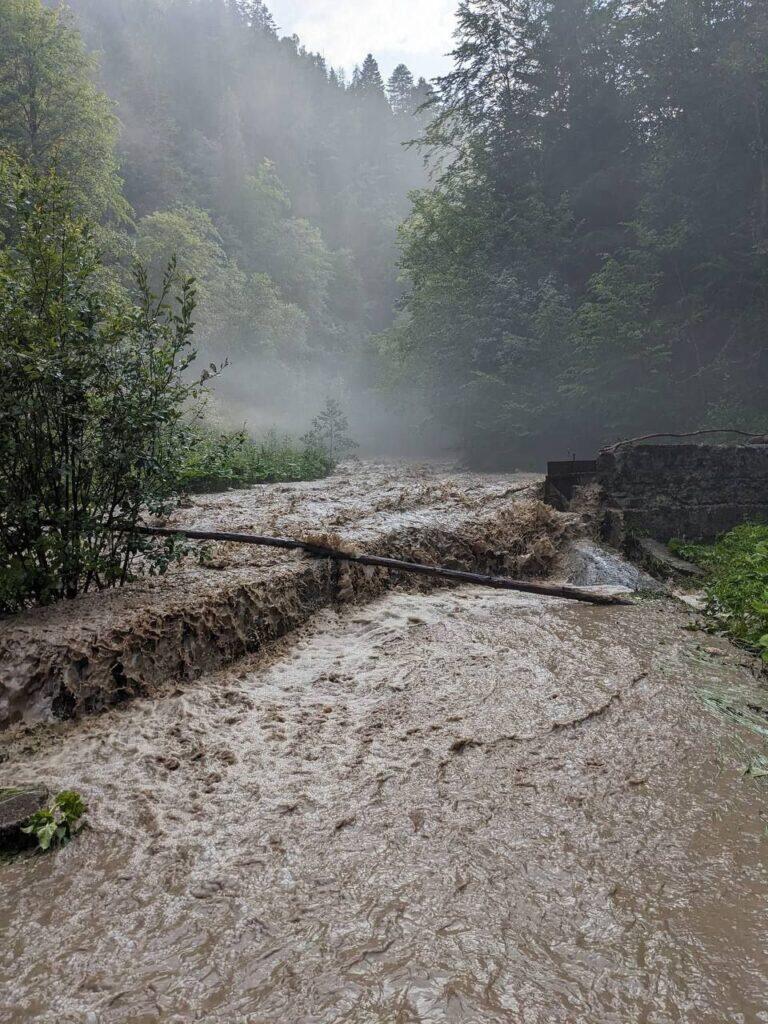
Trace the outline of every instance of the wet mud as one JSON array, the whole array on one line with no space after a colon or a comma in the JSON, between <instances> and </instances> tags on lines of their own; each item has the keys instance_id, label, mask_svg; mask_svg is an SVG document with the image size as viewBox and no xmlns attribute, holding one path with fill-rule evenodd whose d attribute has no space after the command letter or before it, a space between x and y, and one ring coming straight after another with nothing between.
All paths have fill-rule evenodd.
<instances>
[{"instance_id":1,"label":"wet mud","mask_svg":"<svg viewBox=\"0 0 768 1024\"><path fill-rule=\"evenodd\" d=\"M643 599L633 608L601 608L525 595L457 589L422 593L391 592L362 607L326 609L263 655L179 686L162 700L140 699L90 719L53 725L6 740L0 785L35 780L82 789L90 805L91 829L57 855L0 865L0 1020L5 1024L183 1024L410 1024L416 1022L483 1024L755 1024L768 1020L765 927L768 893L765 783L742 776L749 740L695 696L699 686L750 693L758 684L739 651L690 631L690 613L667 598Z\"/></svg>"},{"instance_id":2,"label":"wet mud","mask_svg":"<svg viewBox=\"0 0 768 1024\"><path fill-rule=\"evenodd\" d=\"M192 556L162 578L144 579L119 592L100 593L0 621L0 727L90 713L137 695L161 695L170 683L189 680L234 661L299 626L321 607L340 602L369 599L394 585L413 582L388 573L346 567L268 549L214 543L206 547L202 564ZM318 483L261 487L202 498L172 517L169 526L263 533L316 540L411 560L504 574L538 575L551 566L566 528L566 519L534 499L539 478L530 474L487 476L457 472L447 467L357 463Z\"/></svg>"}]
</instances>

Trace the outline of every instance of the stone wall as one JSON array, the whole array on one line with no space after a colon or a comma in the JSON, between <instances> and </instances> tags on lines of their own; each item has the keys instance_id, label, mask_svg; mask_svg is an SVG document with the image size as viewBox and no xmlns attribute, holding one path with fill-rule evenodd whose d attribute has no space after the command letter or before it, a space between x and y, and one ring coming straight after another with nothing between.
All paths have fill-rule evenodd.
<instances>
[{"instance_id":1,"label":"stone wall","mask_svg":"<svg viewBox=\"0 0 768 1024\"><path fill-rule=\"evenodd\" d=\"M665 542L673 538L711 540L746 521L768 522L768 445L641 444L602 452L598 459L598 480L605 494L606 508L606 538L616 544L622 544L628 534L643 534Z\"/></svg>"}]
</instances>

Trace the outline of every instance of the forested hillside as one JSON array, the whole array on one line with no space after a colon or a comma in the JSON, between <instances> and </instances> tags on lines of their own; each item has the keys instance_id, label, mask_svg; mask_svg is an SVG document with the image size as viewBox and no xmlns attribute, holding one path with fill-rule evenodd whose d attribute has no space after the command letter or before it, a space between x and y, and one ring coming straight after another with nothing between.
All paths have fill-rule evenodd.
<instances>
[{"instance_id":1,"label":"forested hillside","mask_svg":"<svg viewBox=\"0 0 768 1024\"><path fill-rule=\"evenodd\" d=\"M154 288L170 256L197 281L196 343L208 359L231 362L212 407L225 421L303 429L328 396L344 399L358 428L382 410L429 453L457 449L476 465L539 464L547 456L591 453L603 441L644 432L714 426L768 429L768 238L768 9L754 0L462 0L453 71L430 86L401 65L386 84L372 55L347 80L294 38L283 38L261 0L52 0L43 19L39 0L0 0L0 145L38 169L55 167L96 227L117 281L124 284L134 256L145 262Z\"/></svg>"},{"instance_id":2,"label":"forested hillside","mask_svg":"<svg viewBox=\"0 0 768 1024\"><path fill-rule=\"evenodd\" d=\"M404 378L420 380L438 417L461 432L464 448L476 464L592 452L601 441L651 431L739 425L764 430L768 422L768 8L763 0L463 0L454 71L437 82L438 108L425 140L435 156L450 153L436 187L421 192L402 233L403 267L412 283L405 315L385 346Z\"/></svg>"},{"instance_id":3,"label":"forested hillside","mask_svg":"<svg viewBox=\"0 0 768 1024\"><path fill-rule=\"evenodd\" d=\"M88 213L99 220L112 257L126 267L134 254L148 264L155 287L168 257L177 255L180 275L193 274L197 281L196 341L207 357L232 363L219 386L227 401L217 405L226 418L302 429L329 393L341 394L370 383L371 335L390 325L399 290L396 263L396 226L408 214L408 190L426 181L421 157L401 144L422 132L426 122L416 114L430 91L403 66L384 84L374 57L367 56L349 83L294 38L280 38L267 9L257 0L75 0L68 5L48 4L56 16L44 26L35 15L38 2L3 0L4 33L0 46L0 140L43 168L55 164L76 187ZM45 131L30 127L26 114L40 75L45 78Z\"/></svg>"}]
</instances>

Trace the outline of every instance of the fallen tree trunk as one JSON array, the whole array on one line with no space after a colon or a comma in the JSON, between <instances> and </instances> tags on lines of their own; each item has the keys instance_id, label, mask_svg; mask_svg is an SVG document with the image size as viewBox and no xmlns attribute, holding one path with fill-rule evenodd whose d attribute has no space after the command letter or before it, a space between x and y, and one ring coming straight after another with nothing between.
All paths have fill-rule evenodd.
<instances>
[{"instance_id":1,"label":"fallen tree trunk","mask_svg":"<svg viewBox=\"0 0 768 1024\"><path fill-rule=\"evenodd\" d=\"M600 605L627 605L633 603L615 594L600 593L564 584L551 584L517 580L462 571L371 555L356 554L306 541L227 532L174 529L155 527L136 527L135 532L145 536L164 537L178 537L196 541L217 541L271 547L286 550L300 550L317 557L386 569L390 571L444 579L454 582L483 586L495 589L524 592Z\"/></svg>"}]
</instances>

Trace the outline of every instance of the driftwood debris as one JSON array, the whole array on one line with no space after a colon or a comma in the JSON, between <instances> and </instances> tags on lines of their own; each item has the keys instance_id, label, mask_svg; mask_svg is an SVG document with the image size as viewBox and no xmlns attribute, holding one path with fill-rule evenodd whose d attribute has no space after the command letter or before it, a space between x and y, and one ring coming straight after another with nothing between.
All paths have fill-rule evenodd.
<instances>
[{"instance_id":1,"label":"driftwood debris","mask_svg":"<svg viewBox=\"0 0 768 1024\"><path fill-rule=\"evenodd\" d=\"M300 550L316 557L382 568L392 571L444 579L454 582L472 584L496 589L524 592L600 605L627 605L633 603L616 594L602 593L564 584L552 584L518 580L407 562L396 559L370 555L354 554L338 549L300 540L215 531L186 530L155 527L137 527L135 532L146 536L183 538L194 541L214 541L263 546L289 550Z\"/></svg>"}]
</instances>

